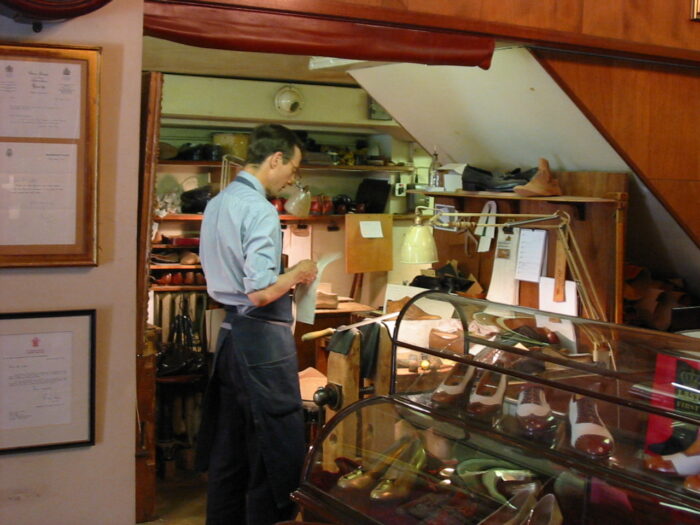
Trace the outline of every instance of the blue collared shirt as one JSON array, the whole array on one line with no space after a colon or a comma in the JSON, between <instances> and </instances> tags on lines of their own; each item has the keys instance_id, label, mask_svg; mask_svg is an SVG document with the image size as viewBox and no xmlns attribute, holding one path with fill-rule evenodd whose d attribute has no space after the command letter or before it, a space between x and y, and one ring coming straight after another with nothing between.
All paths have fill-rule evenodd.
<instances>
[{"instance_id":1,"label":"blue collared shirt","mask_svg":"<svg viewBox=\"0 0 700 525\"><path fill-rule=\"evenodd\" d=\"M276 282L280 271L282 248L280 221L276 209L266 198L265 189L257 178L248 172L242 171L236 176L252 183L254 188L240 182L232 182L206 205L200 233L200 258L207 282L207 293L220 304L235 306L253 306L246 294L268 287Z\"/></svg>"}]
</instances>

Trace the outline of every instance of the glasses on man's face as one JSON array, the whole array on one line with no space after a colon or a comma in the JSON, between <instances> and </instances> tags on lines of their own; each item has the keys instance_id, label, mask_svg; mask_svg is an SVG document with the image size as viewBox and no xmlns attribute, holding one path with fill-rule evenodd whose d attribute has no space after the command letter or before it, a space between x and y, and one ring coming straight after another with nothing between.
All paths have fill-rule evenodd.
<instances>
[{"instance_id":1,"label":"glasses on man's face","mask_svg":"<svg viewBox=\"0 0 700 525\"><path fill-rule=\"evenodd\" d=\"M296 164L290 160L289 163L291 165L292 169L290 175L290 179L294 181L295 183L300 181L301 176L300 175L300 164L302 163Z\"/></svg>"}]
</instances>

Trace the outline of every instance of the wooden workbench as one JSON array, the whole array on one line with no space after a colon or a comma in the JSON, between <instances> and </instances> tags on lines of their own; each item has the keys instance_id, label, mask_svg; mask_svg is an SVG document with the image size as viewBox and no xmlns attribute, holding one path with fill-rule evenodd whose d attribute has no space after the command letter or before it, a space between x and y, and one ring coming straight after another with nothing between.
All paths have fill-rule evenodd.
<instances>
[{"instance_id":1,"label":"wooden workbench","mask_svg":"<svg viewBox=\"0 0 700 525\"><path fill-rule=\"evenodd\" d=\"M333 309L317 309L315 312L315 321L313 325L302 323L297 323L295 329L295 338L300 371L310 367L316 367L315 348L315 341L301 341L301 336L306 333L327 328L336 328L342 325L351 324L353 321L353 316L357 314L366 313L376 309L371 306L359 303L341 298L337 308Z\"/></svg>"}]
</instances>

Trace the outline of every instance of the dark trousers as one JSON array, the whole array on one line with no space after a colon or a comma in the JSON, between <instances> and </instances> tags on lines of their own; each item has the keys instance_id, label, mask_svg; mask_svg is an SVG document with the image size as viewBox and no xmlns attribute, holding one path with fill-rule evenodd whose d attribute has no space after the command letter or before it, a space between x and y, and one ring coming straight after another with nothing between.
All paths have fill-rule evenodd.
<instances>
[{"instance_id":1,"label":"dark trousers","mask_svg":"<svg viewBox=\"0 0 700 525\"><path fill-rule=\"evenodd\" d=\"M294 518L295 506L291 503L285 508L277 508L268 481L268 473L265 468L253 422L250 399L242 376L245 363L233 350L229 340L225 342L217 358L216 373L219 386L219 407L216 430L211 449L208 476L207 505L207 525L230 525L234 524L265 525Z\"/></svg>"}]
</instances>

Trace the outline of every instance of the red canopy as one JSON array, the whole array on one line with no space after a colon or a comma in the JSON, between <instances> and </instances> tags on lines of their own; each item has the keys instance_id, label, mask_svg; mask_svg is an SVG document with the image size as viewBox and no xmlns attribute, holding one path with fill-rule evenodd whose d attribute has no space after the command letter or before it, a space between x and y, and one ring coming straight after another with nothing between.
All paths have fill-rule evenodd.
<instances>
[{"instance_id":1,"label":"red canopy","mask_svg":"<svg viewBox=\"0 0 700 525\"><path fill-rule=\"evenodd\" d=\"M494 48L494 39L445 30L396 27L369 22L333 20L305 14L264 11L224 5L209 5L154 1L145 1L144 34L193 46L244 51L321 56L374 61L408 62L432 65L459 65L489 68Z\"/></svg>"}]
</instances>

